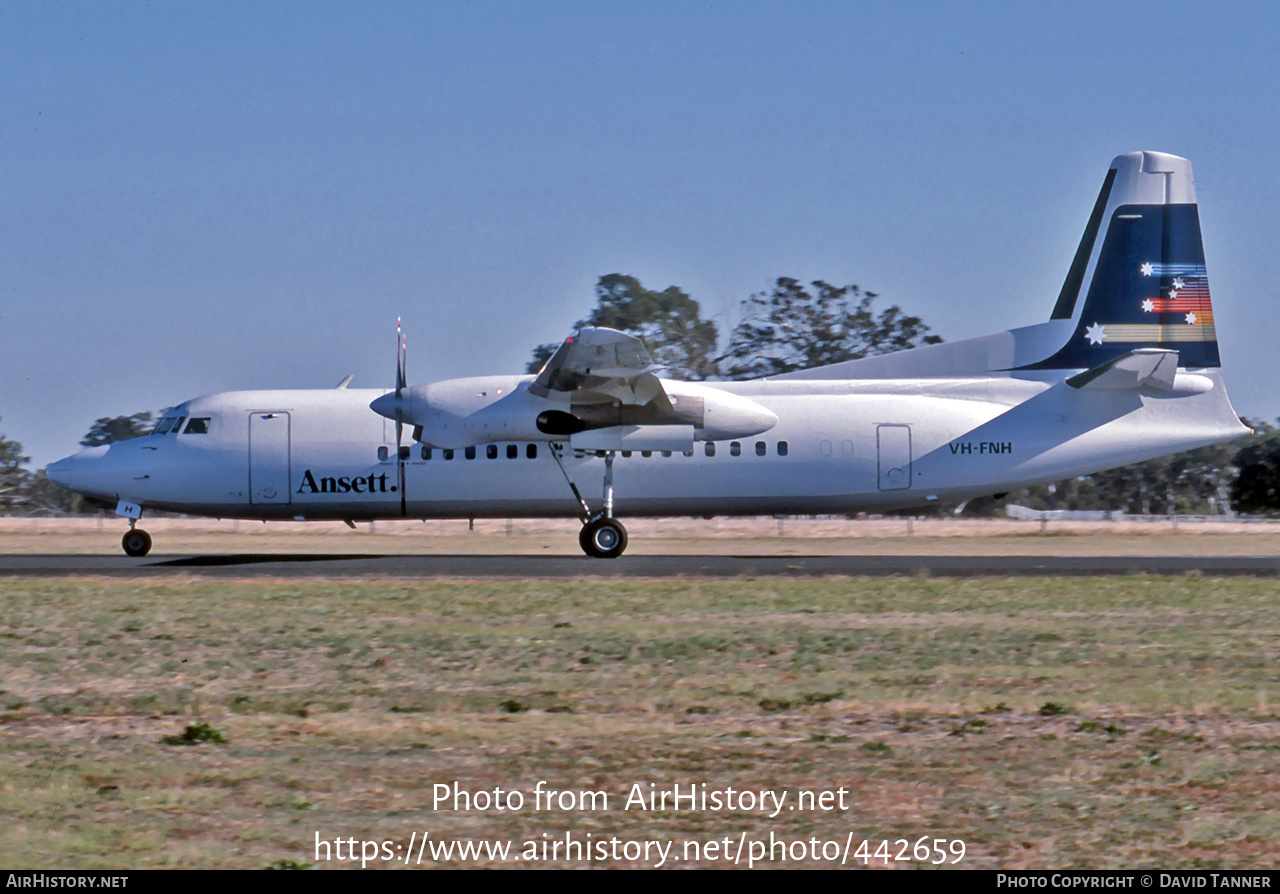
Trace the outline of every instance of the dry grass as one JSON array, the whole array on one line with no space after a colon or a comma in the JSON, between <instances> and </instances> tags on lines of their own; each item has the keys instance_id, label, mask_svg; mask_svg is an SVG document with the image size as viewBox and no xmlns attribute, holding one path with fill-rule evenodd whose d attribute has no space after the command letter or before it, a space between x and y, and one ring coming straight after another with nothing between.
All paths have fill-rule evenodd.
<instances>
[{"instance_id":1,"label":"dry grass","mask_svg":"<svg viewBox=\"0 0 1280 894\"><path fill-rule=\"evenodd\" d=\"M0 815L0 845L14 865L45 867L265 866L281 860L315 864L315 836L408 844L411 835L536 843L569 835L628 841L804 840L961 839L971 867L1271 866L1277 831L1276 716L1277 584L1264 580L1134 577L1098 579L562 582L89 580L0 581ZM632 784L706 784L711 789L846 791L847 810L792 812L621 809ZM435 783L532 793L540 780L557 789L605 791L612 799L606 811L432 809ZM228 743L175 747L161 742L199 720L227 735Z\"/></svg>"}]
</instances>

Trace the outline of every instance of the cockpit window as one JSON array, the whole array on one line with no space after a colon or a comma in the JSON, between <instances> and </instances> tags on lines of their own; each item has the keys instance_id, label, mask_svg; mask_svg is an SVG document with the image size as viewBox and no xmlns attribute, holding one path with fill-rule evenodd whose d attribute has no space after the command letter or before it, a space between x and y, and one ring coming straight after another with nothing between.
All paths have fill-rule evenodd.
<instances>
[{"instance_id":1,"label":"cockpit window","mask_svg":"<svg viewBox=\"0 0 1280 894\"><path fill-rule=\"evenodd\" d=\"M151 434L177 434L182 431L182 424L187 420L186 416L166 416L157 423L155 428L151 430ZM187 434L209 434L209 419L192 419L187 428Z\"/></svg>"},{"instance_id":2,"label":"cockpit window","mask_svg":"<svg viewBox=\"0 0 1280 894\"><path fill-rule=\"evenodd\" d=\"M183 434L207 434L209 431L210 417L198 418L192 417L188 423Z\"/></svg>"},{"instance_id":3,"label":"cockpit window","mask_svg":"<svg viewBox=\"0 0 1280 894\"><path fill-rule=\"evenodd\" d=\"M151 435L156 436L172 433L177 434L182 431L182 425L186 418L185 416L166 416L157 423L151 432ZM205 425L203 432L207 432L208 419L201 420L192 420L203 422ZM193 431L189 426L188 432Z\"/></svg>"}]
</instances>

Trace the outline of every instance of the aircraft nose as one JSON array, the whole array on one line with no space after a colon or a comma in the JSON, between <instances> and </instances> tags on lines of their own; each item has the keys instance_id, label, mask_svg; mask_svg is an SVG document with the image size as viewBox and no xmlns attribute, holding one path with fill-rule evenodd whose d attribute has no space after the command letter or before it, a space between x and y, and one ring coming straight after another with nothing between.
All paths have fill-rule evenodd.
<instances>
[{"instance_id":1,"label":"aircraft nose","mask_svg":"<svg viewBox=\"0 0 1280 894\"><path fill-rule=\"evenodd\" d=\"M85 485L87 474L91 473L96 464L95 461L101 459L108 451L108 447L102 446L87 449L79 453L50 464L46 470L47 479L56 485L69 490L79 490Z\"/></svg>"},{"instance_id":2,"label":"aircraft nose","mask_svg":"<svg viewBox=\"0 0 1280 894\"><path fill-rule=\"evenodd\" d=\"M71 458L65 458L51 464L46 468L46 475L49 481L56 485L67 489L71 488Z\"/></svg>"}]
</instances>

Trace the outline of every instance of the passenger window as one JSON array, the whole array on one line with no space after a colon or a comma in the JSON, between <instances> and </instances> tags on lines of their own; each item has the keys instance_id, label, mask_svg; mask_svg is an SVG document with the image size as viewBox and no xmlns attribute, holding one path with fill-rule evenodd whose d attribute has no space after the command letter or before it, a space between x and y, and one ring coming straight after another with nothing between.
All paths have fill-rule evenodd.
<instances>
[{"instance_id":1,"label":"passenger window","mask_svg":"<svg viewBox=\"0 0 1280 894\"><path fill-rule=\"evenodd\" d=\"M411 456L411 446L401 446L398 450L398 459L403 460L409 460Z\"/></svg>"},{"instance_id":2,"label":"passenger window","mask_svg":"<svg viewBox=\"0 0 1280 894\"><path fill-rule=\"evenodd\" d=\"M421 448L421 457L423 461L428 461L432 459L432 449L424 445Z\"/></svg>"},{"instance_id":3,"label":"passenger window","mask_svg":"<svg viewBox=\"0 0 1280 894\"><path fill-rule=\"evenodd\" d=\"M628 450L623 450L625 451L621 451L621 456L624 458L630 458L632 455L632 451Z\"/></svg>"},{"instance_id":4,"label":"passenger window","mask_svg":"<svg viewBox=\"0 0 1280 894\"><path fill-rule=\"evenodd\" d=\"M642 450L640 455L644 458L648 458L652 456L652 451L648 450Z\"/></svg>"},{"instance_id":5,"label":"passenger window","mask_svg":"<svg viewBox=\"0 0 1280 894\"><path fill-rule=\"evenodd\" d=\"M787 456L789 451L788 441L781 441L777 443L777 452L779 456Z\"/></svg>"},{"instance_id":6,"label":"passenger window","mask_svg":"<svg viewBox=\"0 0 1280 894\"><path fill-rule=\"evenodd\" d=\"M733 456L741 456L741 446L740 442L734 441L730 445L730 454Z\"/></svg>"},{"instance_id":7,"label":"passenger window","mask_svg":"<svg viewBox=\"0 0 1280 894\"><path fill-rule=\"evenodd\" d=\"M377 451L378 461L387 461L389 456L389 450L387 446L380 446Z\"/></svg>"},{"instance_id":8,"label":"passenger window","mask_svg":"<svg viewBox=\"0 0 1280 894\"><path fill-rule=\"evenodd\" d=\"M691 449L689 450L683 451L683 455L687 457L691 457L694 455L694 451Z\"/></svg>"},{"instance_id":9,"label":"passenger window","mask_svg":"<svg viewBox=\"0 0 1280 894\"><path fill-rule=\"evenodd\" d=\"M518 446L514 444L508 444L506 450L506 455L508 459L517 459L519 454Z\"/></svg>"},{"instance_id":10,"label":"passenger window","mask_svg":"<svg viewBox=\"0 0 1280 894\"><path fill-rule=\"evenodd\" d=\"M453 460L455 452L453 449L443 449L442 452L442 458L447 461Z\"/></svg>"},{"instance_id":11,"label":"passenger window","mask_svg":"<svg viewBox=\"0 0 1280 894\"><path fill-rule=\"evenodd\" d=\"M191 418L187 425L184 434L204 434L208 433L209 429L210 418Z\"/></svg>"},{"instance_id":12,"label":"passenger window","mask_svg":"<svg viewBox=\"0 0 1280 894\"><path fill-rule=\"evenodd\" d=\"M496 444L489 444L486 448L486 455L488 459L496 459L498 456L498 449Z\"/></svg>"},{"instance_id":13,"label":"passenger window","mask_svg":"<svg viewBox=\"0 0 1280 894\"><path fill-rule=\"evenodd\" d=\"M755 446L755 451L757 456L767 456L767 446L766 442L758 441Z\"/></svg>"},{"instance_id":14,"label":"passenger window","mask_svg":"<svg viewBox=\"0 0 1280 894\"><path fill-rule=\"evenodd\" d=\"M467 446L464 451L465 458L468 460L474 460L476 457L476 450L475 446Z\"/></svg>"},{"instance_id":15,"label":"passenger window","mask_svg":"<svg viewBox=\"0 0 1280 894\"><path fill-rule=\"evenodd\" d=\"M847 439L842 441L842 455L851 456L854 454L854 444L852 440Z\"/></svg>"},{"instance_id":16,"label":"passenger window","mask_svg":"<svg viewBox=\"0 0 1280 894\"><path fill-rule=\"evenodd\" d=\"M820 453L824 456L830 456L832 453L832 446L830 440L822 440L820 443Z\"/></svg>"},{"instance_id":17,"label":"passenger window","mask_svg":"<svg viewBox=\"0 0 1280 894\"><path fill-rule=\"evenodd\" d=\"M707 442L704 447L705 456L714 457L716 453L716 446L714 442Z\"/></svg>"},{"instance_id":18,"label":"passenger window","mask_svg":"<svg viewBox=\"0 0 1280 894\"><path fill-rule=\"evenodd\" d=\"M666 450L662 451L661 452L663 457L668 458L672 456L672 451Z\"/></svg>"},{"instance_id":19,"label":"passenger window","mask_svg":"<svg viewBox=\"0 0 1280 894\"><path fill-rule=\"evenodd\" d=\"M533 443L527 444L526 455L528 459L536 459L538 452L537 445Z\"/></svg>"}]
</instances>

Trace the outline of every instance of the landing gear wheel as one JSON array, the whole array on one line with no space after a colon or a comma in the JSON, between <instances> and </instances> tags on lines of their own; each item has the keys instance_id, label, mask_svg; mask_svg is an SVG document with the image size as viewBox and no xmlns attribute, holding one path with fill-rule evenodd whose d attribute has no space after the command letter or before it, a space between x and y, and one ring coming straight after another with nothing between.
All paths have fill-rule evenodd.
<instances>
[{"instance_id":1,"label":"landing gear wheel","mask_svg":"<svg viewBox=\"0 0 1280 894\"><path fill-rule=\"evenodd\" d=\"M125 553L132 557L141 557L147 555L152 546L152 539L146 531L135 527L124 534L122 540L122 546Z\"/></svg>"},{"instance_id":2,"label":"landing gear wheel","mask_svg":"<svg viewBox=\"0 0 1280 894\"><path fill-rule=\"evenodd\" d=\"M627 533L625 527L614 518L598 518L586 523L579 535L580 546L587 555L594 558L617 558L623 553L627 545Z\"/></svg>"}]
</instances>

